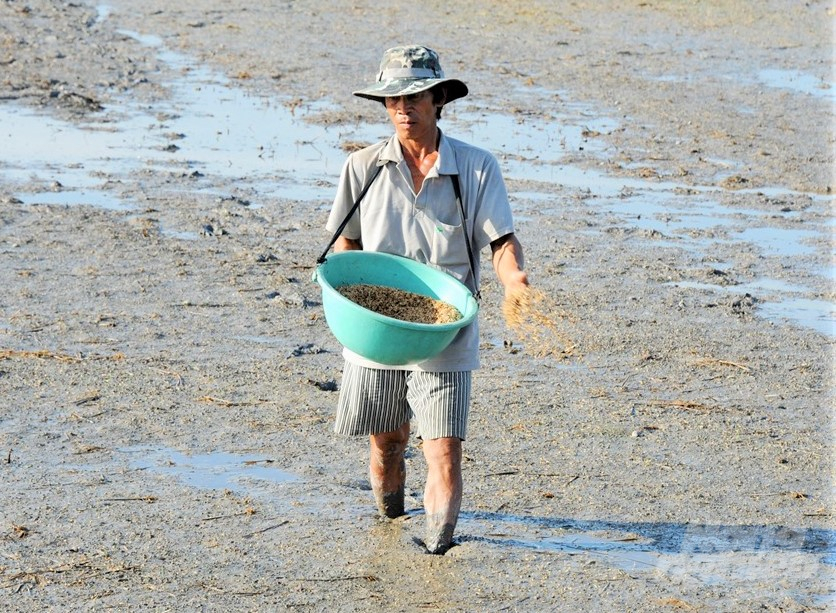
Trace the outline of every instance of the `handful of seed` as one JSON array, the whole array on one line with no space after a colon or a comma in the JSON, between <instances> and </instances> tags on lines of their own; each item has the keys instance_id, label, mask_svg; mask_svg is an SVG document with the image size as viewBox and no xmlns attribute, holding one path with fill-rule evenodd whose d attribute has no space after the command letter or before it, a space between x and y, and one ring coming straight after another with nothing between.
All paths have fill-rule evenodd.
<instances>
[{"instance_id":1,"label":"handful of seed","mask_svg":"<svg viewBox=\"0 0 836 613\"><path fill-rule=\"evenodd\" d=\"M461 319L462 315L456 308L445 302L415 293L391 287L366 284L351 284L336 288L339 293L356 304L385 316L414 323L433 324L451 323Z\"/></svg>"},{"instance_id":2,"label":"handful of seed","mask_svg":"<svg viewBox=\"0 0 836 613\"><path fill-rule=\"evenodd\" d=\"M525 289L514 293L506 297L502 305L502 311L507 326L521 338L526 339L526 343L531 353L538 357L553 355L561 358L575 355L575 344L559 329L555 318L566 320L571 318L565 312L556 307L542 291L526 287Z\"/></svg>"}]
</instances>

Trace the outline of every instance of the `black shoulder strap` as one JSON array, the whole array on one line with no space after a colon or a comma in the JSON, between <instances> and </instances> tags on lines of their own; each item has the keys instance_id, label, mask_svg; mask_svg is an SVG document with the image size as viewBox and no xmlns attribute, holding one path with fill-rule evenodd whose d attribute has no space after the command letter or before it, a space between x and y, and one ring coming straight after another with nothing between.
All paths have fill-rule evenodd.
<instances>
[{"instance_id":1,"label":"black shoulder strap","mask_svg":"<svg viewBox=\"0 0 836 613\"><path fill-rule=\"evenodd\" d=\"M317 264L322 264L326 259L327 253L335 243L347 225L352 216L359 207L361 201L367 193L373 182L379 174L383 166L378 164L374 170L371 177L364 187L355 201L352 207L332 237L330 241L322 253L317 260Z\"/></svg>"},{"instance_id":2,"label":"black shoulder strap","mask_svg":"<svg viewBox=\"0 0 836 613\"><path fill-rule=\"evenodd\" d=\"M473 280L475 289L474 296L477 300L481 300L481 295L475 273L475 261L470 239L470 234L467 223L467 214L463 203L459 179L457 174L450 175L453 185L456 198L458 204L461 217L465 240L469 261L471 273Z\"/></svg>"}]
</instances>

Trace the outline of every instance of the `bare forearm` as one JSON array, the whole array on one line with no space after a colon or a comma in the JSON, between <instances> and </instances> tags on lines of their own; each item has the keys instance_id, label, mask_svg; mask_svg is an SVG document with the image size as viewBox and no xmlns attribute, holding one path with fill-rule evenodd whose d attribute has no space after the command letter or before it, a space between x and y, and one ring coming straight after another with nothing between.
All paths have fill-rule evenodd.
<instances>
[{"instance_id":1,"label":"bare forearm","mask_svg":"<svg viewBox=\"0 0 836 613\"><path fill-rule=\"evenodd\" d=\"M527 274L524 269L524 259L522 246L514 234L509 234L492 243L492 263L498 278L504 287L506 294L522 289L528 285Z\"/></svg>"}]
</instances>

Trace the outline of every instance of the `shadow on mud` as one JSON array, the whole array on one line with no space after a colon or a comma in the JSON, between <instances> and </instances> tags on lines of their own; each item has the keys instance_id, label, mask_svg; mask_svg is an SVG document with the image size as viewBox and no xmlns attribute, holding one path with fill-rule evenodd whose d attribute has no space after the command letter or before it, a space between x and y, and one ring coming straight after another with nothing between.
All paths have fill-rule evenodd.
<instances>
[{"instance_id":1,"label":"shadow on mud","mask_svg":"<svg viewBox=\"0 0 836 613\"><path fill-rule=\"evenodd\" d=\"M461 514L459 543L476 542L505 547L517 547L548 552L600 554L620 568L634 570L664 567L664 558L680 554L691 556L698 554L772 554L776 553L801 554L815 558L815 566L825 565L836 567L836 531L816 528L797 529L784 526L762 525L719 525L655 522L628 522L523 516L478 512ZM489 530L483 535L472 534L480 528ZM533 536L521 537L519 532L531 532Z\"/></svg>"},{"instance_id":2,"label":"shadow on mud","mask_svg":"<svg viewBox=\"0 0 836 613\"><path fill-rule=\"evenodd\" d=\"M718 525L664 522L629 522L517 516L494 513L466 513L461 516L459 545L471 542L504 549L523 549L539 554L559 554L576 558L581 565L600 563L625 577L636 578L643 573L660 574L697 590L713 588L724 590L733 587L750 596L784 598L788 580L805 589L791 589L791 598L803 607L831 610L836 603L836 592L833 581L836 576L836 531L813 528L800 529L771 525Z\"/></svg>"}]
</instances>

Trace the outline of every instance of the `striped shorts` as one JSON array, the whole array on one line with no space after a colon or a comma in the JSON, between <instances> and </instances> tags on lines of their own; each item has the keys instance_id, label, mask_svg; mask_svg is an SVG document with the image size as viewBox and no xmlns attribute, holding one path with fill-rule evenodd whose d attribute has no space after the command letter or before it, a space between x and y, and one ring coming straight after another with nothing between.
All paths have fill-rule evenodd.
<instances>
[{"instance_id":1,"label":"striped shorts","mask_svg":"<svg viewBox=\"0 0 836 613\"><path fill-rule=\"evenodd\" d=\"M373 369L345 362L335 424L335 433L347 435L369 435L397 430L407 421L414 420L415 434L424 439L451 437L465 439L471 392L471 371L431 372L403 370L383 370Z\"/></svg>"}]
</instances>

